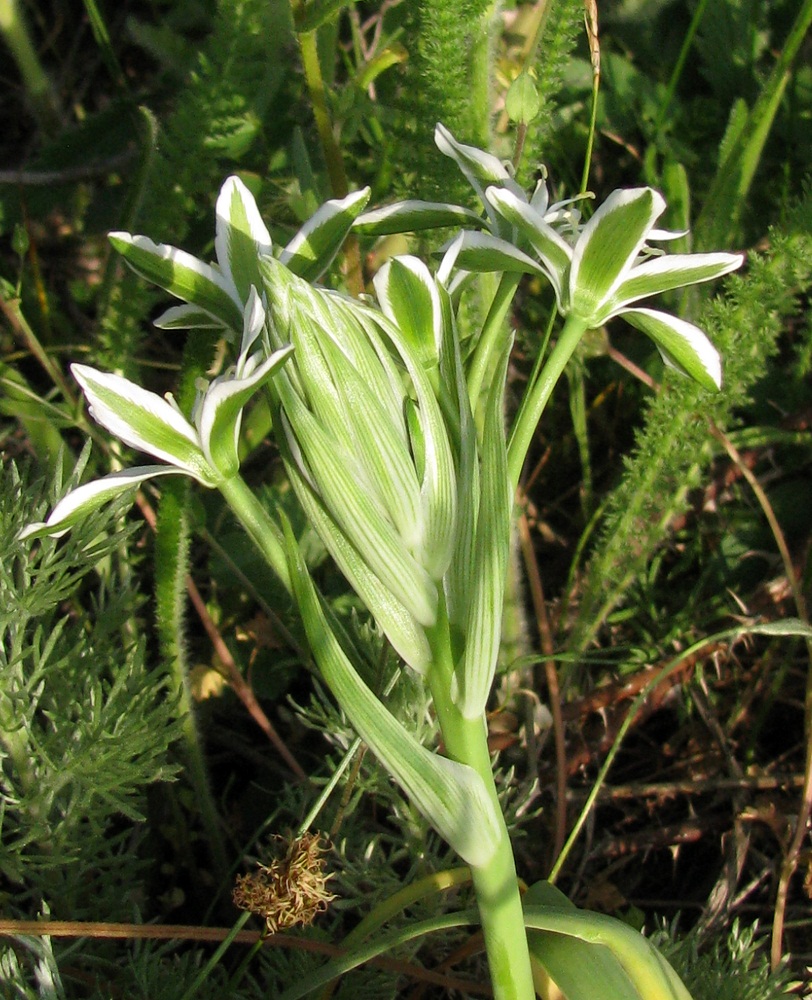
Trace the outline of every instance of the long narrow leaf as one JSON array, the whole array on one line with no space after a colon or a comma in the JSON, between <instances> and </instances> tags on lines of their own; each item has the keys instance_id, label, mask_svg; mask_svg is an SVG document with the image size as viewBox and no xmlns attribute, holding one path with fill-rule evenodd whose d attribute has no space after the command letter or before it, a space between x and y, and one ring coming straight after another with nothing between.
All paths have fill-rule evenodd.
<instances>
[{"instance_id":1,"label":"long narrow leaf","mask_svg":"<svg viewBox=\"0 0 812 1000\"><path fill-rule=\"evenodd\" d=\"M296 597L313 654L327 684L359 734L434 828L469 865L483 866L491 859L499 841L499 822L482 779L472 768L432 753L416 741L365 685L339 643L289 530L287 534L291 576Z\"/></svg>"}]
</instances>

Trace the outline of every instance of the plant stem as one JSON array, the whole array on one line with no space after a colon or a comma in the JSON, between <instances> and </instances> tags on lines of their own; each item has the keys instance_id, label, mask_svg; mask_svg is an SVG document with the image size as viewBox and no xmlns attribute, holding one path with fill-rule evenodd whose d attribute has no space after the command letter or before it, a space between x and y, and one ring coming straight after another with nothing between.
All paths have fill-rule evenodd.
<instances>
[{"instance_id":1,"label":"plant stem","mask_svg":"<svg viewBox=\"0 0 812 1000\"><path fill-rule=\"evenodd\" d=\"M494 806L494 812L500 824L500 840L493 856L487 864L477 867L471 866L471 874L478 905L495 1000L531 1000L535 995L522 907L511 843L498 798L487 742L487 730L484 718L468 719L461 714L451 696L454 669L449 626L445 610L441 608L437 623L430 635L434 658L428 679L448 756L475 769L482 779Z\"/></svg>"},{"instance_id":2,"label":"plant stem","mask_svg":"<svg viewBox=\"0 0 812 1000\"><path fill-rule=\"evenodd\" d=\"M322 73L318 49L317 34L316 30L300 32L297 28L296 33L302 58L305 79L333 195L338 198L346 197L349 189L342 153L334 134L327 99L327 93ZM357 238L351 234L346 240L344 252L347 280L350 292L357 297L364 291L363 274ZM289 0L295 26L303 6L302 0Z\"/></svg>"},{"instance_id":3,"label":"plant stem","mask_svg":"<svg viewBox=\"0 0 812 1000\"><path fill-rule=\"evenodd\" d=\"M8 46L19 71L32 109L45 133L52 134L58 130L60 119L59 109L50 81L33 44L19 4L17 0L0 0L0 33Z\"/></svg>"},{"instance_id":4,"label":"plant stem","mask_svg":"<svg viewBox=\"0 0 812 1000\"><path fill-rule=\"evenodd\" d=\"M567 319L555 346L537 379L530 388L511 433L508 449L508 470L513 488L517 487L528 450L544 409L558 380L587 328L587 324L577 317L570 315Z\"/></svg>"},{"instance_id":5,"label":"plant stem","mask_svg":"<svg viewBox=\"0 0 812 1000\"><path fill-rule=\"evenodd\" d=\"M476 412L478 399L482 391L484 379L492 364L494 355L503 331L503 322L520 280L522 274L505 272L502 277L494 295L473 356L467 377L469 398L473 412Z\"/></svg>"},{"instance_id":6,"label":"plant stem","mask_svg":"<svg viewBox=\"0 0 812 1000\"><path fill-rule=\"evenodd\" d=\"M291 592L291 583L285 551L280 530L240 476L237 475L219 484L218 489L233 512L288 592Z\"/></svg>"}]
</instances>

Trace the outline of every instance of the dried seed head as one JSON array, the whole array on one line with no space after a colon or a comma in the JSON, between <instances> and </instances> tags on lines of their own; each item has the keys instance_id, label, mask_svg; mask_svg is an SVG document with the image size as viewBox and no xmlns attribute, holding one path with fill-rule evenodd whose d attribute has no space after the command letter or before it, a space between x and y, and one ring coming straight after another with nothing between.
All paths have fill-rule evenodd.
<instances>
[{"instance_id":1,"label":"dried seed head","mask_svg":"<svg viewBox=\"0 0 812 1000\"><path fill-rule=\"evenodd\" d=\"M316 915L325 911L335 895L326 890L326 882L332 875L324 873L324 854L327 848L318 835L307 833L300 838L290 841L284 856L271 862L270 866L259 865L257 872L238 876L232 896L235 905L263 917L270 933L296 926L306 926L312 923ZM285 842L283 837L275 839Z\"/></svg>"}]
</instances>

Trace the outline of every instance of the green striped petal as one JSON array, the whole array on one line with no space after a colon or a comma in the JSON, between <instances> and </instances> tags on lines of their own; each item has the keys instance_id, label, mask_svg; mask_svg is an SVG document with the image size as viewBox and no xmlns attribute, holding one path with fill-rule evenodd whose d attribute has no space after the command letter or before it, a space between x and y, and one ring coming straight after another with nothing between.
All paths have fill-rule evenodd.
<instances>
[{"instance_id":1,"label":"green striped petal","mask_svg":"<svg viewBox=\"0 0 812 1000\"><path fill-rule=\"evenodd\" d=\"M601 311L602 323L618 310L642 298L685 286L713 280L740 267L744 259L741 254L718 253L702 253L698 254L662 256L656 257L634 266L617 287Z\"/></svg>"},{"instance_id":2,"label":"green striped petal","mask_svg":"<svg viewBox=\"0 0 812 1000\"><path fill-rule=\"evenodd\" d=\"M622 316L633 326L649 336L655 343L666 362L694 379L705 388L715 392L721 387L722 377L720 356L704 332L693 324L667 313L643 308L631 310L620 310L618 314Z\"/></svg>"},{"instance_id":3,"label":"green striped petal","mask_svg":"<svg viewBox=\"0 0 812 1000\"><path fill-rule=\"evenodd\" d=\"M271 237L261 217L252 194L238 177L233 176L228 178L222 187L216 203L216 227L215 248L217 260L223 273L233 284L242 303L247 303L251 286L261 287L261 277L258 266L258 256L271 254L272 248Z\"/></svg>"},{"instance_id":4,"label":"green striped petal","mask_svg":"<svg viewBox=\"0 0 812 1000\"><path fill-rule=\"evenodd\" d=\"M665 201L659 193L649 187L614 191L599 208L581 232L573 251L569 280L569 295L568 310L591 325L600 325L601 311L622 281L626 279L656 220L665 210Z\"/></svg>"},{"instance_id":5,"label":"green striped petal","mask_svg":"<svg viewBox=\"0 0 812 1000\"><path fill-rule=\"evenodd\" d=\"M173 474L183 474L185 470L165 466L149 465L116 472L73 489L57 503L45 521L31 523L20 532L19 538L60 537L81 521L111 500L151 478Z\"/></svg>"},{"instance_id":6,"label":"green striped petal","mask_svg":"<svg viewBox=\"0 0 812 1000\"><path fill-rule=\"evenodd\" d=\"M331 200L322 205L297 233L280 254L280 261L299 277L313 282L322 275L332 262L350 231L355 220L369 201L370 189L365 188L342 199Z\"/></svg>"},{"instance_id":7,"label":"green striped petal","mask_svg":"<svg viewBox=\"0 0 812 1000\"><path fill-rule=\"evenodd\" d=\"M415 200L406 200L365 212L357 218L353 226L354 230L364 235L378 237L402 233L417 232L438 228L461 226L474 226L479 227L485 224L481 216L466 208L448 203L440 203Z\"/></svg>"},{"instance_id":8,"label":"green striped petal","mask_svg":"<svg viewBox=\"0 0 812 1000\"><path fill-rule=\"evenodd\" d=\"M214 486L220 477L205 458L195 429L174 405L161 396L144 389L119 375L100 372L88 366L75 364L70 369L82 388L94 419L116 437L132 447L165 461L190 475L206 486Z\"/></svg>"},{"instance_id":9,"label":"green striped petal","mask_svg":"<svg viewBox=\"0 0 812 1000\"><path fill-rule=\"evenodd\" d=\"M120 232L109 233L110 242L122 255L130 267L145 279L159 286L177 298L196 306L215 317L228 329L240 334L243 326L242 306L234 284L217 269L178 249L164 244L156 244L147 237Z\"/></svg>"}]
</instances>

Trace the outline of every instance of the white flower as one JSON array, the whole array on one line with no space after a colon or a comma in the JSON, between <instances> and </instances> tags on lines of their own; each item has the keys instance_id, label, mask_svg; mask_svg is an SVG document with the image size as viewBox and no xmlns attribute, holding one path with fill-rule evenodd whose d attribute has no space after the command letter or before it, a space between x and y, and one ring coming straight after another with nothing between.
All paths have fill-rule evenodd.
<instances>
[{"instance_id":1,"label":"white flower","mask_svg":"<svg viewBox=\"0 0 812 1000\"><path fill-rule=\"evenodd\" d=\"M20 536L64 534L74 524L117 494L154 476L177 473L189 475L206 487L214 487L236 475L239 468L238 441L243 409L253 395L278 369L293 349L286 345L266 358L263 352L251 354L250 350L264 325L265 314L256 292L252 287L245 312L243 339L237 363L229 372L201 385L190 422L181 412L174 400L144 389L120 375L102 372L85 365L71 365L72 373L83 389L93 418L124 443L167 463L169 467L150 465L115 473L77 488L59 502L45 522L29 525Z\"/></svg>"},{"instance_id":2,"label":"white flower","mask_svg":"<svg viewBox=\"0 0 812 1000\"><path fill-rule=\"evenodd\" d=\"M485 194L493 206L531 245L539 266L553 286L560 312L576 317L590 327L598 327L619 315L652 338L667 362L679 368L710 389L721 385L721 364L716 350L701 329L668 313L634 306L640 299L688 285L715 279L738 268L744 259L741 254L715 253L652 255L646 240L662 239L674 235L657 231L653 225L667 207L661 195L649 187L614 191L570 243L533 206L505 188L490 187Z\"/></svg>"}]
</instances>

